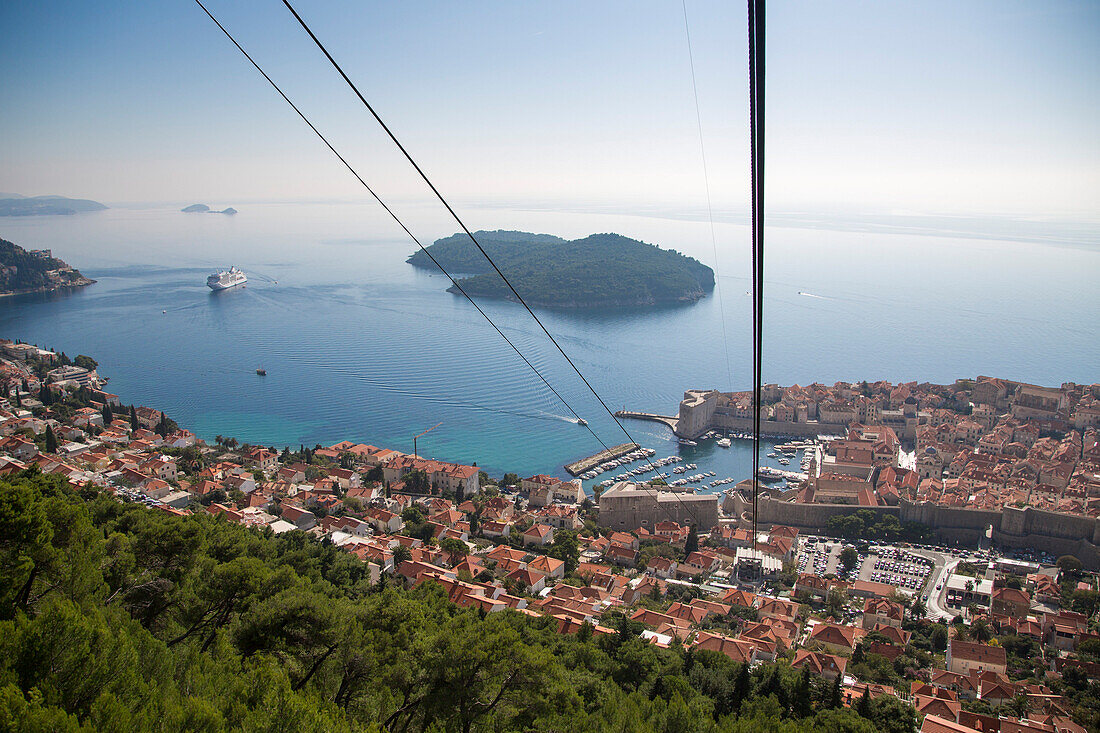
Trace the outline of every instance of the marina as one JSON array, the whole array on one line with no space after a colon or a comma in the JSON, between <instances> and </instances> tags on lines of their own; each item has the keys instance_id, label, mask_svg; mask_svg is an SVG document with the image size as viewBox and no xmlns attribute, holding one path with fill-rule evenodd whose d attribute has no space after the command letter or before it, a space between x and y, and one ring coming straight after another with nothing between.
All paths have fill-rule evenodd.
<instances>
[{"instance_id":1,"label":"marina","mask_svg":"<svg viewBox=\"0 0 1100 733\"><path fill-rule=\"evenodd\" d=\"M745 459L744 450L752 446L752 434L735 431L710 430L693 441L670 436L659 442L620 453L612 457L605 452L598 460L586 459L584 469L573 473L579 462L565 467L573 475L581 479L589 492L605 489L618 482L662 482L672 490L703 493L719 492L724 487L748 479L750 474L740 467ZM833 436L820 435L813 438L784 436L785 443L766 439L761 445L761 465L758 477L762 482L771 484L786 481L786 488L795 488L808 476L820 447ZM670 448L671 454L659 459L654 457ZM800 470L789 470L793 460Z\"/></svg>"}]
</instances>

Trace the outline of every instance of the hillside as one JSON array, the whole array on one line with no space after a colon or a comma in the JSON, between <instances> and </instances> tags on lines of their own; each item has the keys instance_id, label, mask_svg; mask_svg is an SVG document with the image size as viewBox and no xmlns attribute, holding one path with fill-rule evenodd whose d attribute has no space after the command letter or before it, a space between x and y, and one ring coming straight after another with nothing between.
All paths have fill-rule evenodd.
<instances>
[{"instance_id":1,"label":"hillside","mask_svg":"<svg viewBox=\"0 0 1100 733\"><path fill-rule=\"evenodd\" d=\"M50 292L62 289L81 287L96 282L89 279L60 259L52 257L49 250L28 251L8 241L0 239L0 295L8 295L39 292Z\"/></svg>"},{"instance_id":2,"label":"hillside","mask_svg":"<svg viewBox=\"0 0 1100 733\"><path fill-rule=\"evenodd\" d=\"M8 198L0 198L0 216L70 215L80 213L104 210L108 207L98 202L84 199L73 199L61 196L47 196L25 197L16 195ZM8 197L12 194L3 194Z\"/></svg>"},{"instance_id":3,"label":"hillside","mask_svg":"<svg viewBox=\"0 0 1100 733\"><path fill-rule=\"evenodd\" d=\"M714 286L713 270L693 258L617 234L605 233L570 241L551 235L509 231L479 231L474 235L527 302L533 305L567 308L650 306L663 303L692 302L705 296ZM470 295L515 300L515 296L464 233L436 240L427 250L449 271L467 276L458 281ZM418 268L436 269L428 256L421 250L406 260Z\"/></svg>"},{"instance_id":4,"label":"hillside","mask_svg":"<svg viewBox=\"0 0 1100 733\"><path fill-rule=\"evenodd\" d=\"M405 591L397 578L371 585L362 560L298 530L275 536L202 513L185 517L114 499L92 488L77 491L60 477L30 472L0 480L0 729L30 731L455 731L665 731L907 733L914 730L912 707L886 694L855 709L842 707L839 688L782 664L743 665L717 652L658 647L639 636L641 626L618 613L603 616L613 633L558 634L555 618L534 618L512 610L490 613L454 606L434 581Z\"/></svg>"}]
</instances>

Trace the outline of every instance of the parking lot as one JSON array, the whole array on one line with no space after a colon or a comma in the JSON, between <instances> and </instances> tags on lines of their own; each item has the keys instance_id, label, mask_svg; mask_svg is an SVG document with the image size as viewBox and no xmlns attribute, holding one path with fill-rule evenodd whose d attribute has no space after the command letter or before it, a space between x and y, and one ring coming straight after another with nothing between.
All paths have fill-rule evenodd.
<instances>
[{"instance_id":1,"label":"parking lot","mask_svg":"<svg viewBox=\"0 0 1100 733\"><path fill-rule=\"evenodd\" d=\"M827 538L807 537L800 543L797 568L799 573L808 573L821 577L830 575L850 581L861 580L890 584L910 593L921 592L928 577L937 565L942 566L943 560L939 553L928 551L917 551L897 546L852 542ZM846 575L841 572L840 554L847 547L864 550L858 553L858 560L854 568Z\"/></svg>"},{"instance_id":2,"label":"parking lot","mask_svg":"<svg viewBox=\"0 0 1100 733\"><path fill-rule=\"evenodd\" d=\"M911 592L916 592L921 590L935 563L931 557L902 548L891 546L872 546L858 576L862 580L886 583Z\"/></svg>"}]
</instances>

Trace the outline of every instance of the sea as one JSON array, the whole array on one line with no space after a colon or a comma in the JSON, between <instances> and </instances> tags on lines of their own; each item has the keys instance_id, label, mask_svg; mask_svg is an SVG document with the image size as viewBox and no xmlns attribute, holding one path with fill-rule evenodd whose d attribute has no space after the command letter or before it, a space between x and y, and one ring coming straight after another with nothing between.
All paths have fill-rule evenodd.
<instances>
[{"instance_id":1,"label":"sea","mask_svg":"<svg viewBox=\"0 0 1100 733\"><path fill-rule=\"evenodd\" d=\"M123 402L156 407L209 442L219 434L254 444L299 447L349 440L411 452L430 457L477 465L493 475L543 473L565 477L564 464L632 439L661 456L678 455L720 478L746 479L751 471L751 444L684 446L661 424L632 420L616 424L604 407L673 415L686 388L747 389L752 381L748 217L720 211L713 229L704 211L567 206L466 206L462 215L473 229L516 229L568 237L611 231L682 252L717 268L716 292L695 303L643 309L551 310L535 311L603 401L599 402L520 304L487 300L479 304L593 430L586 429L463 297L446 292L448 279L404 262L417 247L377 206L355 203L207 203L237 207L238 215L180 213L179 206L118 206L94 214L0 219L0 236L28 249L46 248L98 282L75 292L0 299L0 336L95 358ZM1100 226L1053 221L794 212L769 218L767 229L763 381L782 384L871 380L938 382L989 375L1047 385L1100 382ZM397 207L425 245L458 229L437 207L415 202ZM205 287L206 276L233 264L248 273L247 286L216 293Z\"/></svg>"}]
</instances>

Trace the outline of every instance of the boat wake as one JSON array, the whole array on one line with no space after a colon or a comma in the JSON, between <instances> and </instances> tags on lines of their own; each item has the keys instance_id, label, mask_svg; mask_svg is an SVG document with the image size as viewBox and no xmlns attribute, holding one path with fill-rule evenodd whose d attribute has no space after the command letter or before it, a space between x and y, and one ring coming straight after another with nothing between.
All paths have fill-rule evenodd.
<instances>
[{"instance_id":1,"label":"boat wake","mask_svg":"<svg viewBox=\"0 0 1100 733\"><path fill-rule=\"evenodd\" d=\"M808 297L819 299L827 300L831 300L833 299L826 296L822 296L803 291L798 291L798 295Z\"/></svg>"}]
</instances>

